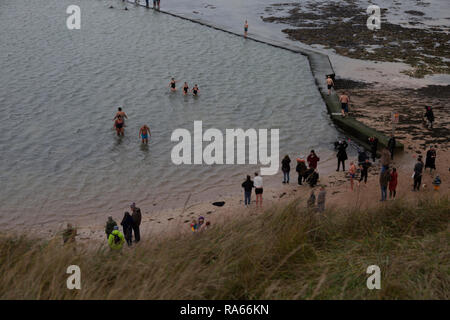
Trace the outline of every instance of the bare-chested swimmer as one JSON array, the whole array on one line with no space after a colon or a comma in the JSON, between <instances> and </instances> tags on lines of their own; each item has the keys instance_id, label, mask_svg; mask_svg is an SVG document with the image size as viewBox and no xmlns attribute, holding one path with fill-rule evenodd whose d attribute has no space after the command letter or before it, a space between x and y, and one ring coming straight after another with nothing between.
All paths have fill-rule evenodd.
<instances>
[{"instance_id":1,"label":"bare-chested swimmer","mask_svg":"<svg viewBox=\"0 0 450 320\"><path fill-rule=\"evenodd\" d=\"M349 114L348 113L349 110L348 105L350 100L348 95L347 95L345 91L340 97L339 100L341 103L341 108L342 116L344 117Z\"/></svg>"},{"instance_id":2,"label":"bare-chested swimmer","mask_svg":"<svg viewBox=\"0 0 450 320\"><path fill-rule=\"evenodd\" d=\"M178 89L176 89L176 84L178 81L173 78L171 78L171 82L170 80L169 86L172 92L174 92Z\"/></svg>"},{"instance_id":3,"label":"bare-chested swimmer","mask_svg":"<svg viewBox=\"0 0 450 320\"><path fill-rule=\"evenodd\" d=\"M195 84L191 91L194 96L197 96L199 92L199 89L197 84Z\"/></svg>"},{"instance_id":4,"label":"bare-chested swimmer","mask_svg":"<svg viewBox=\"0 0 450 320\"><path fill-rule=\"evenodd\" d=\"M142 140L142 143L148 144L148 139L150 135L151 137L150 129L147 125L143 125L140 129L139 134Z\"/></svg>"},{"instance_id":5,"label":"bare-chested swimmer","mask_svg":"<svg viewBox=\"0 0 450 320\"><path fill-rule=\"evenodd\" d=\"M117 112L113 120L116 120L119 116L122 117L123 123L124 128L126 126L125 123L125 119L129 119L128 118L126 114L122 109L123 108L119 107Z\"/></svg>"},{"instance_id":6,"label":"bare-chested swimmer","mask_svg":"<svg viewBox=\"0 0 450 320\"><path fill-rule=\"evenodd\" d=\"M114 127L115 127L117 134L117 136L121 136L120 135L124 136L124 127L123 129L124 123L123 118L120 116L119 115L115 121Z\"/></svg>"},{"instance_id":7,"label":"bare-chested swimmer","mask_svg":"<svg viewBox=\"0 0 450 320\"><path fill-rule=\"evenodd\" d=\"M331 93L331 89L334 87L334 83L331 77L332 76L327 76L326 83L327 81L328 95L332 94Z\"/></svg>"},{"instance_id":8,"label":"bare-chested swimmer","mask_svg":"<svg viewBox=\"0 0 450 320\"><path fill-rule=\"evenodd\" d=\"M187 82L184 82L183 91L183 95L187 95L189 90L189 86L188 86Z\"/></svg>"}]
</instances>

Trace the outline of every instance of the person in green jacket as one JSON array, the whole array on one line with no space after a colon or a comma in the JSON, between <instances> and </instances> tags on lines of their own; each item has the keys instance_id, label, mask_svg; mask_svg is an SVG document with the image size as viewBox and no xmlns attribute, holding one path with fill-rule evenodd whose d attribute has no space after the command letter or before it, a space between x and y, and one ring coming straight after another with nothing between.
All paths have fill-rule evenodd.
<instances>
[{"instance_id":1,"label":"person in green jacket","mask_svg":"<svg viewBox=\"0 0 450 320\"><path fill-rule=\"evenodd\" d=\"M118 226L114 226L114 228L111 234L109 235L108 242L109 245L112 250L119 250L122 248L125 241L124 235L120 232Z\"/></svg>"},{"instance_id":2,"label":"person in green jacket","mask_svg":"<svg viewBox=\"0 0 450 320\"><path fill-rule=\"evenodd\" d=\"M110 235L113 231L115 226L117 226L117 224L113 219L111 216L109 216L107 222L106 221L105 231L108 241Z\"/></svg>"}]
</instances>

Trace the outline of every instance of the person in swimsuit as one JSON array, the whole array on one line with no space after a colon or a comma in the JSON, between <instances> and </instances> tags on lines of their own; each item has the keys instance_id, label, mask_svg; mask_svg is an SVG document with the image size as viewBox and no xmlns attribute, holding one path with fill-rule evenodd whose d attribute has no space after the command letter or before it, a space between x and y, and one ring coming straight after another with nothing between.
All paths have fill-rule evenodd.
<instances>
[{"instance_id":1,"label":"person in swimsuit","mask_svg":"<svg viewBox=\"0 0 450 320\"><path fill-rule=\"evenodd\" d=\"M350 185L351 191L353 191L354 181L354 180L356 176L356 167L353 161L352 163L351 161L350 166L349 172L350 180Z\"/></svg>"},{"instance_id":2,"label":"person in swimsuit","mask_svg":"<svg viewBox=\"0 0 450 320\"><path fill-rule=\"evenodd\" d=\"M126 114L122 109L123 108L119 107L117 112L113 120L116 120L119 116L123 118L122 119L125 127L125 119L129 119L128 118Z\"/></svg>"},{"instance_id":3,"label":"person in swimsuit","mask_svg":"<svg viewBox=\"0 0 450 320\"><path fill-rule=\"evenodd\" d=\"M334 83L331 77L332 76L327 76L326 83L327 81L328 95L332 94L331 93L331 89L334 87Z\"/></svg>"},{"instance_id":4,"label":"person in swimsuit","mask_svg":"<svg viewBox=\"0 0 450 320\"><path fill-rule=\"evenodd\" d=\"M124 122L122 117L120 116L118 116L116 120L114 125L118 136L122 135L123 137L124 135L124 127L123 129Z\"/></svg>"},{"instance_id":5,"label":"person in swimsuit","mask_svg":"<svg viewBox=\"0 0 450 320\"><path fill-rule=\"evenodd\" d=\"M176 90L176 83L179 81L177 81L173 78L171 78L171 80L169 84L169 86L172 92L175 92Z\"/></svg>"},{"instance_id":6,"label":"person in swimsuit","mask_svg":"<svg viewBox=\"0 0 450 320\"><path fill-rule=\"evenodd\" d=\"M148 126L147 125L143 125L140 129L139 134L142 140L142 143L148 144L148 137L151 136L150 130Z\"/></svg>"},{"instance_id":7,"label":"person in swimsuit","mask_svg":"<svg viewBox=\"0 0 450 320\"><path fill-rule=\"evenodd\" d=\"M195 84L195 85L192 90L191 90L194 96L197 96L199 92L199 89L197 84Z\"/></svg>"},{"instance_id":8,"label":"person in swimsuit","mask_svg":"<svg viewBox=\"0 0 450 320\"><path fill-rule=\"evenodd\" d=\"M187 82L185 82L183 88L183 95L187 95L189 90L189 88Z\"/></svg>"},{"instance_id":9,"label":"person in swimsuit","mask_svg":"<svg viewBox=\"0 0 450 320\"><path fill-rule=\"evenodd\" d=\"M344 118L347 114L348 116L348 105L350 100L345 91L340 97L339 101L341 102L341 107L342 115Z\"/></svg>"},{"instance_id":10,"label":"person in swimsuit","mask_svg":"<svg viewBox=\"0 0 450 320\"><path fill-rule=\"evenodd\" d=\"M248 31L248 24L247 20L245 20L244 29L244 36L247 37Z\"/></svg>"}]
</instances>

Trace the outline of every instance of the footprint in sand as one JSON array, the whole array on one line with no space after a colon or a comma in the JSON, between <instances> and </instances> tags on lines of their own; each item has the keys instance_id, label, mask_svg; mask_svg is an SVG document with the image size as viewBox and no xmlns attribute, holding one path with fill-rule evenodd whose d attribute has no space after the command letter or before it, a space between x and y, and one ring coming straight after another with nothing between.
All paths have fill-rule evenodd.
<instances>
[{"instance_id":1,"label":"footprint in sand","mask_svg":"<svg viewBox=\"0 0 450 320\"><path fill-rule=\"evenodd\" d=\"M169 218L166 220L170 221L174 219L175 218Z\"/></svg>"}]
</instances>

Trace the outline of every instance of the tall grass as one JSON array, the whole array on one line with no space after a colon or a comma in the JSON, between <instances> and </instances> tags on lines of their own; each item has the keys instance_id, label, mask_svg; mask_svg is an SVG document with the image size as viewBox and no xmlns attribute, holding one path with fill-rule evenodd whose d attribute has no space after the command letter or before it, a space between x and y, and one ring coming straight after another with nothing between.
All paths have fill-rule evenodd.
<instances>
[{"instance_id":1,"label":"tall grass","mask_svg":"<svg viewBox=\"0 0 450 320\"><path fill-rule=\"evenodd\" d=\"M21 237L0 237L0 299L445 299L449 299L449 197L439 199L412 203L397 201L367 211L353 210L333 210L320 214L300 207L298 201L282 206L274 207L257 216L249 216L214 227L203 233L185 235L153 241L149 239L130 249L124 247L121 252L111 252L105 245L96 249L83 248L80 244L62 246L59 238L47 242ZM66 286L66 267L74 264L81 267L81 290L68 290ZM381 268L381 290L370 290L366 288L367 267L374 264Z\"/></svg>"}]
</instances>

